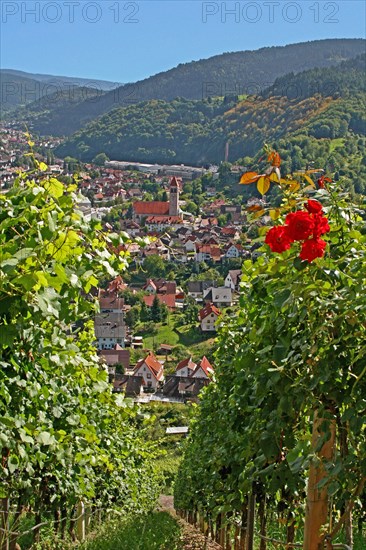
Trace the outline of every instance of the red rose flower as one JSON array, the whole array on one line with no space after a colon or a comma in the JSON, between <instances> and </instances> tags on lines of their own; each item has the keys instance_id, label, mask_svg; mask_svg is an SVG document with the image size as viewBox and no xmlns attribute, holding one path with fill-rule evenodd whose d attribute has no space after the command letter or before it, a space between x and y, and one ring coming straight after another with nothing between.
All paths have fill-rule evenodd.
<instances>
[{"instance_id":1,"label":"red rose flower","mask_svg":"<svg viewBox=\"0 0 366 550\"><path fill-rule=\"evenodd\" d=\"M288 233L290 240L295 241L304 240L311 236L313 232L314 226L314 220L312 216L307 212L302 211L298 211L293 213L288 214L285 221L288 227Z\"/></svg>"},{"instance_id":2,"label":"red rose flower","mask_svg":"<svg viewBox=\"0 0 366 550\"><path fill-rule=\"evenodd\" d=\"M306 260L311 263L314 259L319 258L324 256L326 246L326 242L319 238L314 238L305 241L302 245L300 256L301 260Z\"/></svg>"},{"instance_id":3,"label":"red rose flower","mask_svg":"<svg viewBox=\"0 0 366 550\"><path fill-rule=\"evenodd\" d=\"M320 189L324 189L325 185L324 184L325 180L324 176L321 176L317 181L318 186Z\"/></svg>"},{"instance_id":4,"label":"red rose flower","mask_svg":"<svg viewBox=\"0 0 366 550\"><path fill-rule=\"evenodd\" d=\"M312 214L317 214L321 212L323 207L322 207L321 203L320 203L316 200L309 199L306 204L305 207L311 215Z\"/></svg>"},{"instance_id":5,"label":"red rose flower","mask_svg":"<svg viewBox=\"0 0 366 550\"><path fill-rule=\"evenodd\" d=\"M330 227L327 218L321 214L318 214L314 215L314 231L313 233L315 238L319 237L324 234L329 232L330 231Z\"/></svg>"},{"instance_id":6,"label":"red rose flower","mask_svg":"<svg viewBox=\"0 0 366 550\"><path fill-rule=\"evenodd\" d=\"M289 249L291 245L291 241L288 237L288 232L286 226L275 226L270 229L266 235L265 243L269 245L272 251L281 253Z\"/></svg>"}]
</instances>

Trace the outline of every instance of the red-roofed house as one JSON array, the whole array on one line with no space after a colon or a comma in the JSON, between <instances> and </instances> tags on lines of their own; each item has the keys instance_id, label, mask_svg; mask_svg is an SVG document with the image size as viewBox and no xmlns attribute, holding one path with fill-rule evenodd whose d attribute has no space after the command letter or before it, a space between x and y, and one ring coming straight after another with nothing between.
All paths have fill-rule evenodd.
<instances>
[{"instance_id":1,"label":"red-roofed house","mask_svg":"<svg viewBox=\"0 0 366 550\"><path fill-rule=\"evenodd\" d=\"M175 281L167 281L164 279L148 279L146 283L142 289L150 293L167 294L176 294L177 289Z\"/></svg>"},{"instance_id":2,"label":"red-roofed house","mask_svg":"<svg viewBox=\"0 0 366 550\"><path fill-rule=\"evenodd\" d=\"M225 257L230 258L238 258L243 255L243 246L239 243L229 243L225 248Z\"/></svg>"},{"instance_id":3,"label":"red-roofed house","mask_svg":"<svg viewBox=\"0 0 366 550\"><path fill-rule=\"evenodd\" d=\"M123 280L121 276L119 274L115 279L110 282L107 288L107 292L111 294L116 294L119 292L121 292L127 288L128 286Z\"/></svg>"},{"instance_id":4,"label":"red-roofed house","mask_svg":"<svg viewBox=\"0 0 366 550\"><path fill-rule=\"evenodd\" d=\"M159 233L165 231L166 229L170 229L175 230L182 226L183 222L182 218L179 216L171 216L158 215L154 216L148 216L146 219L146 226L150 232L154 231Z\"/></svg>"},{"instance_id":5,"label":"red-roofed house","mask_svg":"<svg viewBox=\"0 0 366 550\"><path fill-rule=\"evenodd\" d=\"M215 307L212 303L206 305L203 309L200 310L199 315L200 324L202 332L212 332L216 331L216 322L218 318L221 313L219 309Z\"/></svg>"},{"instance_id":6,"label":"red-roofed house","mask_svg":"<svg viewBox=\"0 0 366 550\"><path fill-rule=\"evenodd\" d=\"M157 292L157 287L153 280L152 279L148 279L146 284L144 285L143 290L145 290L147 292L154 294Z\"/></svg>"},{"instance_id":7,"label":"red-roofed house","mask_svg":"<svg viewBox=\"0 0 366 550\"><path fill-rule=\"evenodd\" d=\"M144 296L143 299L147 307L152 307L153 302L156 296L160 302L161 303L165 304L169 309L174 310L176 307L176 299L175 294L156 294L156 295L152 295Z\"/></svg>"},{"instance_id":8,"label":"red-roofed house","mask_svg":"<svg viewBox=\"0 0 366 550\"><path fill-rule=\"evenodd\" d=\"M119 298L114 294L108 295L102 295L99 300L100 310L101 313L122 313L123 309L124 302L123 298Z\"/></svg>"},{"instance_id":9,"label":"red-roofed house","mask_svg":"<svg viewBox=\"0 0 366 550\"><path fill-rule=\"evenodd\" d=\"M192 375L193 378L204 378L208 379L213 375L214 371L213 367L205 356L204 356L201 361L200 360L193 374Z\"/></svg>"},{"instance_id":10,"label":"red-roofed house","mask_svg":"<svg viewBox=\"0 0 366 550\"><path fill-rule=\"evenodd\" d=\"M149 351L149 353L145 358L138 361L134 369L134 376L141 376L144 381L144 387L156 389L159 385L164 379L163 365L158 361L153 353Z\"/></svg>"},{"instance_id":11,"label":"red-roofed house","mask_svg":"<svg viewBox=\"0 0 366 550\"><path fill-rule=\"evenodd\" d=\"M118 344L112 349L105 349L99 351L99 355L105 362L108 367L112 367L116 365L123 365L124 368L127 369L129 368L130 356L130 350L124 349ZM111 372L111 370L108 371Z\"/></svg>"},{"instance_id":12,"label":"red-roofed house","mask_svg":"<svg viewBox=\"0 0 366 550\"><path fill-rule=\"evenodd\" d=\"M197 364L192 361L192 357L183 360L179 362L176 368L175 372L175 376L182 377L191 377L193 374L197 366Z\"/></svg>"},{"instance_id":13,"label":"red-roofed house","mask_svg":"<svg viewBox=\"0 0 366 550\"><path fill-rule=\"evenodd\" d=\"M205 244L199 245L201 244L196 244L196 248L195 261L198 262L210 261L219 262L221 259L221 252L220 247L216 245Z\"/></svg>"}]
</instances>

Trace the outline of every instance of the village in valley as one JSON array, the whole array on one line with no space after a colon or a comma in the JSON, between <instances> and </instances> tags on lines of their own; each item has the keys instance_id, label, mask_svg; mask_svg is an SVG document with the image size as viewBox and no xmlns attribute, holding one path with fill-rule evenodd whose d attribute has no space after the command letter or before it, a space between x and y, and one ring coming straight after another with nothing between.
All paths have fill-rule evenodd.
<instances>
[{"instance_id":1,"label":"village in valley","mask_svg":"<svg viewBox=\"0 0 366 550\"><path fill-rule=\"evenodd\" d=\"M220 192L220 169L215 166L198 168L181 165L157 165L106 160L102 154L93 163L81 165L75 158L58 159L53 152L58 143L57 138L33 138L35 158L48 164L46 174L66 183L77 182L79 193L79 208L86 218L100 220L106 230L124 234L126 241L119 251L127 256L129 264L128 271L107 282L94 298L99 302L99 312L95 318L95 345L102 364L108 369L109 379L115 392L121 392L137 401L161 401L184 402L197 399L201 389L209 383L214 374L214 339L222 316L233 316L237 305L242 262L244 258L255 258L257 245L247 235L247 208L262 199L249 199L247 204L227 196L224 189ZM29 170L28 139L20 129L9 125L1 129L1 146L0 183L3 193L11 186L20 171ZM227 177L237 180L244 167L227 165Z\"/></svg>"}]
</instances>

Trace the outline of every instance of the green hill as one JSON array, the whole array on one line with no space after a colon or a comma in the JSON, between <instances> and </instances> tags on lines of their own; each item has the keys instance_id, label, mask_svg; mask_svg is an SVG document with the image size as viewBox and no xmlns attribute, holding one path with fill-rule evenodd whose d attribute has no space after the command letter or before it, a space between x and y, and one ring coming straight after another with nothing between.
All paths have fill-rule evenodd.
<instances>
[{"instance_id":1,"label":"green hill","mask_svg":"<svg viewBox=\"0 0 366 550\"><path fill-rule=\"evenodd\" d=\"M86 122L106 113L119 106L127 107L137 103L153 99L171 101L180 96L189 100L201 100L216 96L238 95L238 96L261 92L274 82L276 78L291 72L296 73L316 67L322 68L338 64L363 53L365 49L365 39L328 39L277 47L264 48L254 51L231 52L215 56L208 59L181 64L174 68L137 82L124 85L114 90L101 95L96 102L85 101L80 103L76 110L73 105L63 107L64 122L61 127L51 115L47 126L44 122L38 126L37 119L34 124L35 131L53 135L71 134L82 127Z\"/></svg>"},{"instance_id":2,"label":"green hill","mask_svg":"<svg viewBox=\"0 0 366 550\"><path fill-rule=\"evenodd\" d=\"M23 107L19 107L14 111L8 114L7 118L20 123L24 123L31 132L35 132L42 135L52 135L51 127L58 127L58 134L63 135L68 134L69 125L68 118L65 118L64 113L66 109L70 116L77 115L79 106L86 101L91 102L97 101L103 92L95 88L77 87L72 86L65 89L61 89L54 93L44 95L37 100Z\"/></svg>"},{"instance_id":3,"label":"green hill","mask_svg":"<svg viewBox=\"0 0 366 550\"><path fill-rule=\"evenodd\" d=\"M318 139L344 137L348 131L365 135L364 103L365 93L363 72L355 67L354 61L342 65L342 72L336 68L315 70L320 81L333 83L333 94L329 96L326 85L324 90L319 89L315 95L301 94L294 99L267 91L261 96L250 96L239 102L233 98L219 98L200 100L190 100L179 98L172 101L153 100L124 108L117 108L97 119L69 138L59 149L59 154L75 156L84 160L90 160L99 152L103 151L111 158L122 160L193 163L198 164L222 161L226 141L230 143L230 160L255 153L265 141L272 141L301 130ZM309 71L295 76L283 77L282 82L303 86L304 92L310 85Z\"/></svg>"},{"instance_id":4,"label":"green hill","mask_svg":"<svg viewBox=\"0 0 366 550\"><path fill-rule=\"evenodd\" d=\"M69 155L89 162L97 153L104 152L112 159L146 162L195 164L220 163L224 158L225 143L229 142L229 161L234 162L241 158L244 165L252 162L264 143L281 144L280 149L285 151L285 171L290 172L298 169L315 159L325 167L346 170L352 157L353 170L357 167L355 190L366 192L366 158L364 149L366 132L366 96L361 59L342 64L342 70L325 68L315 71L321 82L333 82L333 93L329 95L327 87L321 89L314 95L304 94L292 99L285 95L274 95L266 92L261 96L250 96L239 102L229 98L217 98L194 101L180 98L171 101L153 100L124 108L117 108L97 119L72 136L58 148L57 153L63 156ZM313 80L314 71L283 77L283 82L304 84L304 91Z\"/></svg>"},{"instance_id":5,"label":"green hill","mask_svg":"<svg viewBox=\"0 0 366 550\"><path fill-rule=\"evenodd\" d=\"M262 95L266 98L274 96L285 96L291 99L303 98L310 97L318 93L324 96L331 96L335 97L361 91L366 92L366 53L340 63L336 67L311 69L307 71L297 74L291 73L278 78L273 85L267 88Z\"/></svg>"}]
</instances>

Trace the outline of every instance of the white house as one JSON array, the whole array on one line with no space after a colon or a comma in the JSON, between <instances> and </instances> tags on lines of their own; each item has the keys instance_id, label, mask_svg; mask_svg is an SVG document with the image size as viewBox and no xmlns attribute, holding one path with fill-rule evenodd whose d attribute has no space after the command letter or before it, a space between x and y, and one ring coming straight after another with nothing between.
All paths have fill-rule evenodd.
<instances>
[{"instance_id":1,"label":"white house","mask_svg":"<svg viewBox=\"0 0 366 550\"><path fill-rule=\"evenodd\" d=\"M189 236L185 242L184 245L186 251L189 252L196 252L196 244L195 246L196 240L197 240L195 236Z\"/></svg>"},{"instance_id":2,"label":"white house","mask_svg":"<svg viewBox=\"0 0 366 550\"><path fill-rule=\"evenodd\" d=\"M95 334L97 341L97 346L98 350L103 350L114 349L117 344L123 348L125 347L126 329L124 321L123 308L124 302L122 298L118 298L115 292L110 294L110 295L99 297L100 312L95 317Z\"/></svg>"},{"instance_id":3,"label":"white house","mask_svg":"<svg viewBox=\"0 0 366 550\"><path fill-rule=\"evenodd\" d=\"M203 295L203 299L212 303L217 307L228 307L232 305L232 289L225 286L223 287L215 287L217 288L211 287L204 291Z\"/></svg>"},{"instance_id":4,"label":"white house","mask_svg":"<svg viewBox=\"0 0 366 550\"><path fill-rule=\"evenodd\" d=\"M176 368L175 372L175 376L182 377L188 377L192 376L197 366L197 364L192 361L192 357L183 360L179 362Z\"/></svg>"},{"instance_id":5,"label":"white house","mask_svg":"<svg viewBox=\"0 0 366 550\"><path fill-rule=\"evenodd\" d=\"M208 289L212 287L216 288L217 284L216 281L210 280L212 281L188 281L187 285L188 295L189 296L193 298L197 301L202 301L204 292Z\"/></svg>"},{"instance_id":6,"label":"white house","mask_svg":"<svg viewBox=\"0 0 366 550\"><path fill-rule=\"evenodd\" d=\"M207 304L204 308L200 310L199 315L200 324L202 332L216 332L216 323L218 318L221 313L219 309L212 304Z\"/></svg>"},{"instance_id":7,"label":"white house","mask_svg":"<svg viewBox=\"0 0 366 550\"><path fill-rule=\"evenodd\" d=\"M113 324L109 321L107 321L103 324L95 324L95 334L97 341L97 346L98 350L103 350L114 349L117 344L123 348L125 347L125 339L126 333L124 325Z\"/></svg>"},{"instance_id":8,"label":"white house","mask_svg":"<svg viewBox=\"0 0 366 550\"><path fill-rule=\"evenodd\" d=\"M241 274L241 270L230 270L227 275L225 279L225 283L224 283L226 287L231 288L232 291L237 290L238 290L240 282Z\"/></svg>"},{"instance_id":9,"label":"white house","mask_svg":"<svg viewBox=\"0 0 366 550\"><path fill-rule=\"evenodd\" d=\"M214 371L213 367L205 356L204 356L200 362L198 364L193 374L192 375L193 378L203 378L208 379L213 375Z\"/></svg>"},{"instance_id":10,"label":"white house","mask_svg":"<svg viewBox=\"0 0 366 550\"><path fill-rule=\"evenodd\" d=\"M238 258L242 256L243 254L243 248L241 244L237 243L231 243L227 248L225 253L225 257L228 258Z\"/></svg>"},{"instance_id":11,"label":"white house","mask_svg":"<svg viewBox=\"0 0 366 550\"><path fill-rule=\"evenodd\" d=\"M163 366L156 358L154 354L151 351L145 358L138 361L134 369L133 375L142 377L144 381L144 388L151 388L156 390L159 385L164 379L164 373Z\"/></svg>"}]
</instances>

